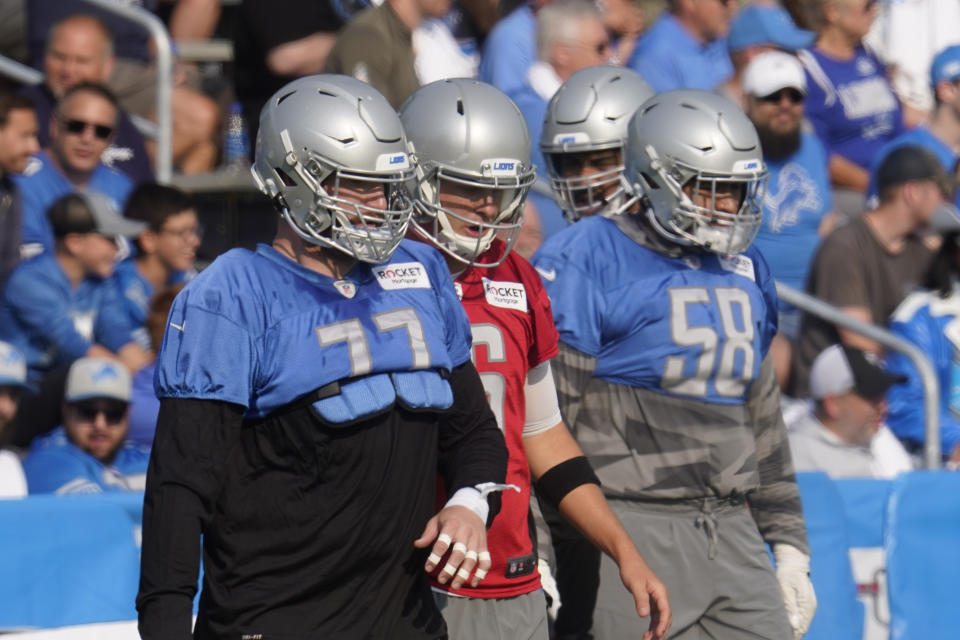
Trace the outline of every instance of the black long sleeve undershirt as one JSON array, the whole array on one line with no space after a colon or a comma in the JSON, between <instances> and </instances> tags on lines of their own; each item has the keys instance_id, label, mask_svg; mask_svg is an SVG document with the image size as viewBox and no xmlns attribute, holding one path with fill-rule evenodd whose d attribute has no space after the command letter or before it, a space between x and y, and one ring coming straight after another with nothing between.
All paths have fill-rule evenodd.
<instances>
[{"instance_id":1,"label":"black long sleeve undershirt","mask_svg":"<svg viewBox=\"0 0 960 640\"><path fill-rule=\"evenodd\" d=\"M201 533L212 516L215 501L223 480L223 467L231 450L239 440L244 407L224 402L192 399L162 399L148 473L144 504L140 586L136 604L139 612L139 629L143 640L191 638L192 601L196 593L201 551Z\"/></svg>"}]
</instances>

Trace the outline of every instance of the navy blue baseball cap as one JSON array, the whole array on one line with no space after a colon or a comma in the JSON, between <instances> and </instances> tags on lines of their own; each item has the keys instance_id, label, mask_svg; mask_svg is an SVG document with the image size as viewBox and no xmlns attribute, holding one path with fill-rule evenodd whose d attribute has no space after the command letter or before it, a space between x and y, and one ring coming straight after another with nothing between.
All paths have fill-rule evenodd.
<instances>
[{"instance_id":1,"label":"navy blue baseball cap","mask_svg":"<svg viewBox=\"0 0 960 640\"><path fill-rule=\"evenodd\" d=\"M811 46L816 38L816 33L797 27L787 11L780 7L773 6L751 5L737 12L732 21L727 39L729 51L736 51L758 45L769 45L791 52Z\"/></svg>"}]
</instances>

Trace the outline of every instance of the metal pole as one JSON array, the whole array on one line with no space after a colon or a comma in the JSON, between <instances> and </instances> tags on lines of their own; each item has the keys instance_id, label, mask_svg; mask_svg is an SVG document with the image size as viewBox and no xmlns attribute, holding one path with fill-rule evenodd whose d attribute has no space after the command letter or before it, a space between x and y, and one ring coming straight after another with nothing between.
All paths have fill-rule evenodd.
<instances>
[{"instance_id":1,"label":"metal pole","mask_svg":"<svg viewBox=\"0 0 960 640\"><path fill-rule=\"evenodd\" d=\"M0 73L16 81L26 85L35 85L43 82L43 76L40 71L4 56L0 56Z\"/></svg>"},{"instance_id":2,"label":"metal pole","mask_svg":"<svg viewBox=\"0 0 960 640\"><path fill-rule=\"evenodd\" d=\"M162 183L170 183L172 176L172 100L173 78L173 57L171 41L164 25L156 16L148 11L138 7L120 5L110 0L86 0L90 3L144 26L150 33L156 49L157 95L156 111L157 123L156 152L156 170L157 180Z\"/></svg>"},{"instance_id":3,"label":"metal pole","mask_svg":"<svg viewBox=\"0 0 960 640\"><path fill-rule=\"evenodd\" d=\"M927 356L914 345L877 326L853 318L837 308L807 294L778 282L776 284L779 297L786 302L802 310L873 340L890 349L903 353L915 366L920 376L924 391L925 427L924 467L933 471L941 467L941 456L939 418L939 385L937 376Z\"/></svg>"}]
</instances>

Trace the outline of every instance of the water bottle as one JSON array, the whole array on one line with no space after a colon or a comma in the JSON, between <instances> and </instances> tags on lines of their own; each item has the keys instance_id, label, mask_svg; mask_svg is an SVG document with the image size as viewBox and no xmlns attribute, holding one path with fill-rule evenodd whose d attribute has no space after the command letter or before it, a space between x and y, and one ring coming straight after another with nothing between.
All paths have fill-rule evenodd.
<instances>
[{"instance_id":1,"label":"water bottle","mask_svg":"<svg viewBox=\"0 0 960 640\"><path fill-rule=\"evenodd\" d=\"M231 104L226 124L224 144L224 163L228 168L245 169L250 166L249 151L249 138L242 112L242 107L238 101Z\"/></svg>"}]
</instances>

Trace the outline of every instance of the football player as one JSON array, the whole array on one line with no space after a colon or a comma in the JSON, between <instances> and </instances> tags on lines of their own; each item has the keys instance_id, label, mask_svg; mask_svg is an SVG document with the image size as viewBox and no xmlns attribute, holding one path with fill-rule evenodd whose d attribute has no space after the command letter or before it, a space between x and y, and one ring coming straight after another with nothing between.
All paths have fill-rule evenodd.
<instances>
[{"instance_id":1,"label":"football player","mask_svg":"<svg viewBox=\"0 0 960 640\"><path fill-rule=\"evenodd\" d=\"M468 78L439 81L418 89L400 109L417 173L415 209L410 236L431 243L445 254L459 296L471 322L473 358L499 426L503 430L509 453L507 481L520 490L502 493L502 510L488 533L493 565L481 585L450 589L443 571L436 580L437 598L453 637L466 640L496 637L547 639L547 610L537 568L535 544L531 539L529 505L532 478L540 494L583 530L587 537L614 559L634 602L634 616L652 616L644 638L663 638L671 621L666 590L642 559L605 502L594 474L561 419L549 361L557 352L557 338L547 297L537 274L526 260L510 250L522 223L521 207L535 176L530 160L529 133L521 113L505 94L491 86Z\"/></svg>"},{"instance_id":2,"label":"football player","mask_svg":"<svg viewBox=\"0 0 960 640\"><path fill-rule=\"evenodd\" d=\"M618 209L626 199L622 176L624 167L622 151L627 137L627 125L636 108L654 94L652 88L636 73L625 67L597 66L583 69L570 76L552 97L547 107L539 145L546 164L545 169L555 196L569 222L574 223L583 216L600 214Z\"/></svg>"},{"instance_id":3,"label":"football player","mask_svg":"<svg viewBox=\"0 0 960 640\"><path fill-rule=\"evenodd\" d=\"M642 553L673 594L683 594L673 604L676 633L728 638L800 638L816 610L804 522L768 348L776 329L776 297L773 278L759 253L750 246L762 220L760 204L766 179L758 136L751 123L734 103L706 91L680 90L653 96L638 109L629 122L624 174L631 195L620 214L587 218L548 241L533 258L549 293L561 343L553 366L564 416L601 480L605 495ZM632 607L614 583L617 568L603 559L593 629L595 637L616 640L630 636ZM770 565L764 541L773 545L777 573Z\"/></svg>"},{"instance_id":4,"label":"football player","mask_svg":"<svg viewBox=\"0 0 960 640\"><path fill-rule=\"evenodd\" d=\"M654 94L652 88L634 71L624 67L596 66L583 69L570 76L548 103L539 143L554 196L571 225L585 216L610 214L618 211L629 199L623 179L623 149L627 136L627 125L636 108ZM553 626L557 638L579 638L589 633L595 603L600 557L599 551L547 503L539 503L540 509L549 528L555 561L556 587L561 603ZM541 275L548 279L552 273L545 271Z\"/></svg>"},{"instance_id":5,"label":"football player","mask_svg":"<svg viewBox=\"0 0 960 640\"><path fill-rule=\"evenodd\" d=\"M452 587L478 583L489 564L484 523L492 511L483 495L506 474L506 448L470 357L470 328L441 256L423 244L402 240L412 209L407 185L413 174L400 121L386 100L371 87L350 77L321 75L302 78L283 87L263 107L252 173L281 216L273 244L229 251L188 284L175 300L158 358L155 386L161 405L145 497L139 627L143 638L447 638L444 623L432 596L427 572L446 559ZM204 579L195 631L191 634L191 606L196 587L202 536ZM441 468L451 500L434 516L437 467Z\"/></svg>"}]
</instances>

